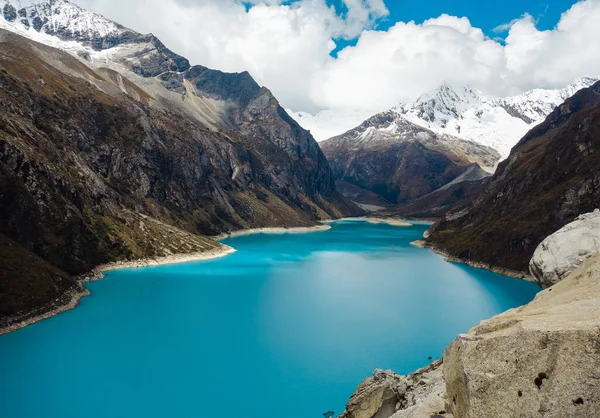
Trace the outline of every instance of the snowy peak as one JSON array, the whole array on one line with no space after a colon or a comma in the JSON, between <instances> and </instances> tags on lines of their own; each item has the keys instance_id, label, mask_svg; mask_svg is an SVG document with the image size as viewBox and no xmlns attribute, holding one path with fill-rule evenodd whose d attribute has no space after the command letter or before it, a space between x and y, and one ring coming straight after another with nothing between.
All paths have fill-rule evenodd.
<instances>
[{"instance_id":1,"label":"snowy peak","mask_svg":"<svg viewBox=\"0 0 600 418\"><path fill-rule=\"evenodd\" d=\"M100 15L85 10L65 0L48 0L44 1L34 0L0 0L0 6L4 19L8 22L26 29L32 29L38 32L56 36L61 38L83 42L91 42L94 49L102 49L103 43L94 41L111 37L117 38L127 33L135 33Z\"/></svg>"},{"instance_id":2,"label":"snowy peak","mask_svg":"<svg viewBox=\"0 0 600 418\"><path fill-rule=\"evenodd\" d=\"M170 50L151 34L140 34L100 15L93 13L65 0L28 0L0 0L0 27L34 40L69 52L91 63L95 62L103 66L117 65L143 77L156 77L163 74L162 83L169 89L180 93L184 92L182 73L191 67L188 60Z\"/></svg>"},{"instance_id":3,"label":"snowy peak","mask_svg":"<svg viewBox=\"0 0 600 418\"><path fill-rule=\"evenodd\" d=\"M451 135L474 141L495 148L505 157L509 154L511 149L531 128L540 123L558 106L580 89L590 86L599 79L588 77L583 77L561 89L535 89L512 97L500 98L487 97L479 91L467 86L454 87L445 84L431 92L423 95L413 102L399 106L395 110L412 122L438 133Z\"/></svg>"},{"instance_id":4,"label":"snowy peak","mask_svg":"<svg viewBox=\"0 0 600 418\"><path fill-rule=\"evenodd\" d=\"M379 113L369 118L357 127L327 141L334 143L343 143L350 149L357 149L364 148L379 147L386 143L398 143L432 138L436 135L428 129L413 123L407 120L397 112L393 110Z\"/></svg>"},{"instance_id":5,"label":"snowy peak","mask_svg":"<svg viewBox=\"0 0 600 418\"><path fill-rule=\"evenodd\" d=\"M415 124L440 134L445 134L477 142L496 149L504 157L508 156L512 147L532 128L543 121L554 109L579 90L590 86L599 79L590 77L581 77L566 87L558 89L534 89L512 97L496 98L487 96L480 91L470 86L444 84L410 102L401 104L391 110ZM360 111L347 111L325 110L315 115L289 112L304 128L311 130L316 139L320 141L333 137L349 130L367 119L370 115Z\"/></svg>"},{"instance_id":6,"label":"snowy peak","mask_svg":"<svg viewBox=\"0 0 600 418\"><path fill-rule=\"evenodd\" d=\"M482 101L483 97L482 93L468 86L452 86L444 84L433 91L425 94L416 99L411 105L401 107L400 112L404 114L410 113L414 117L429 123L445 127L448 121L460 117L466 110Z\"/></svg>"},{"instance_id":7,"label":"snowy peak","mask_svg":"<svg viewBox=\"0 0 600 418\"><path fill-rule=\"evenodd\" d=\"M505 98L501 98L493 100L496 104L502 107L510 114L521 119L529 124L537 124L544 120L554 109L581 89L589 87L595 83L599 79L590 77L580 77L571 84L561 89L535 89L516 96Z\"/></svg>"},{"instance_id":8,"label":"snowy peak","mask_svg":"<svg viewBox=\"0 0 600 418\"><path fill-rule=\"evenodd\" d=\"M321 142L322 149L330 153L338 153L385 152L398 146L403 147L409 144L418 144L436 152L440 152L466 164L478 163L481 168L490 173L494 171L500 156L495 150L472 141L468 141L445 134L439 134L433 131L408 120L396 110L389 110L375 115L365 121L357 127L331 139Z\"/></svg>"}]
</instances>

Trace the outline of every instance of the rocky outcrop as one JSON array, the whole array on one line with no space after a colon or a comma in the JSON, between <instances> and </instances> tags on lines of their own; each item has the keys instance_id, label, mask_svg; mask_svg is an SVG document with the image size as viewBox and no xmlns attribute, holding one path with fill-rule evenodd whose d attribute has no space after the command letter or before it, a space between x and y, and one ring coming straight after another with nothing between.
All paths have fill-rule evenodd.
<instances>
[{"instance_id":1,"label":"rocky outcrop","mask_svg":"<svg viewBox=\"0 0 600 418\"><path fill-rule=\"evenodd\" d=\"M544 288L550 287L563 279L586 261L590 257L600 251L600 210L596 208L594 212L582 215L575 221L567 225L544 240L537 248L529 265L530 271L540 285Z\"/></svg>"},{"instance_id":2,"label":"rocky outcrop","mask_svg":"<svg viewBox=\"0 0 600 418\"><path fill-rule=\"evenodd\" d=\"M444 384L440 360L425 368L419 370L407 376L398 375L390 371L376 370L371 377L362 382L350 399L340 418L429 418L436 415L451 416L446 414L444 397Z\"/></svg>"},{"instance_id":3,"label":"rocky outcrop","mask_svg":"<svg viewBox=\"0 0 600 418\"><path fill-rule=\"evenodd\" d=\"M431 228L431 236L427 239L428 245L442 250L459 259L471 260L493 266L526 272L535 250L544 239L575 219L580 214L590 212L600 206L600 104L600 82L589 88L581 90L551 113L543 123L530 131L512 151L508 159L502 162L483 192L447 213L443 219Z\"/></svg>"},{"instance_id":4,"label":"rocky outcrop","mask_svg":"<svg viewBox=\"0 0 600 418\"><path fill-rule=\"evenodd\" d=\"M371 117L358 127L341 135L319 143L332 167L336 179L380 195L386 201L396 204L404 204L428 194L452 182L468 171L472 170L473 164L478 165L492 172L499 158L499 154L492 149L475 143L443 135L438 135L427 129L409 122L401 115L394 111L388 111ZM357 203L369 204L368 200Z\"/></svg>"},{"instance_id":5,"label":"rocky outcrop","mask_svg":"<svg viewBox=\"0 0 600 418\"><path fill-rule=\"evenodd\" d=\"M600 253L588 260L564 280L539 294L534 301L523 307L511 310L482 323L465 334L458 337L446 350L444 356L444 372L449 410L457 417L475 418L480 417L538 417L551 418L574 417L597 417L600 406Z\"/></svg>"}]
</instances>

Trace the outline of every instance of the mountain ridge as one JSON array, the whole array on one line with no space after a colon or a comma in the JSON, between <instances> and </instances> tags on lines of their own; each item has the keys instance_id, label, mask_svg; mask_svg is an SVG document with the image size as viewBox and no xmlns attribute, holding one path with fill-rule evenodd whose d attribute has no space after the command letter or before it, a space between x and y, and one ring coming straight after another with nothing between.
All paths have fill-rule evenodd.
<instances>
[{"instance_id":1,"label":"mountain ridge","mask_svg":"<svg viewBox=\"0 0 600 418\"><path fill-rule=\"evenodd\" d=\"M599 77L581 77L565 87L554 89L534 89L516 95L504 97L490 97L470 86L443 84L413 100L399 104L381 112L394 111L404 116L407 120L440 134L446 134L492 147L501 154L503 158L509 154L510 150L527 131L543 121L555 108L580 89L591 86ZM363 111L337 111L325 110L314 115L304 112L289 112L304 128L311 130L318 141L326 140L349 130L366 120L373 115ZM339 130L333 134L330 126L334 126Z\"/></svg>"},{"instance_id":2,"label":"mountain ridge","mask_svg":"<svg viewBox=\"0 0 600 418\"><path fill-rule=\"evenodd\" d=\"M472 142L444 135L440 135L407 120L395 111L386 111L378 114L368 119L357 127L343 134L319 143L332 167L336 180L351 184L378 194L386 200L394 204L403 204L423 196L453 181L475 164L491 174L500 156L492 149ZM369 202L357 202L364 204Z\"/></svg>"},{"instance_id":3,"label":"mountain ridge","mask_svg":"<svg viewBox=\"0 0 600 418\"><path fill-rule=\"evenodd\" d=\"M157 38L102 23L118 31L67 31L50 17L46 22L38 12L89 13L63 0L51 0L29 6L24 16L41 22L38 30L17 20L5 21L6 0L0 18L0 217L0 258L10 258L0 276L0 323L12 322L33 309L54 305L77 286L74 276L91 271L95 266L115 261L160 257L219 249L220 244L206 237L240 229L267 227L308 227L322 220L363 213L339 194L328 163L313 137L288 116L268 89L257 84L248 72L226 73L201 66L190 66L188 61L169 50Z\"/></svg>"}]
</instances>

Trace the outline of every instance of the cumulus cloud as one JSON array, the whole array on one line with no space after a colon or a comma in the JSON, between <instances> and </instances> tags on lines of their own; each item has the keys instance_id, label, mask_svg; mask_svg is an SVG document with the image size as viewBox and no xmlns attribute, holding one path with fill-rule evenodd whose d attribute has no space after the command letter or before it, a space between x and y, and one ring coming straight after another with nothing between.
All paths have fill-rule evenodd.
<instances>
[{"instance_id":1,"label":"cumulus cloud","mask_svg":"<svg viewBox=\"0 0 600 418\"><path fill-rule=\"evenodd\" d=\"M472 27L468 19L443 15L438 18L428 20L421 24L399 22L387 31L367 31L362 34L356 46L346 48L338 54L338 59L328 62L314 84L311 92L313 100L323 107L353 107L359 102L365 107L389 106L404 98L410 98L436 87L442 82L478 84L497 83L502 80L496 70L504 65L503 47L498 43L486 38L480 29Z\"/></svg>"},{"instance_id":2,"label":"cumulus cloud","mask_svg":"<svg viewBox=\"0 0 600 418\"><path fill-rule=\"evenodd\" d=\"M553 30L539 31L531 15L524 15L497 29L508 33L504 42L489 38L466 18L444 15L420 23L400 22L386 30L376 30L377 21L389 14L384 0L344 0L345 10L337 10L322 0L256 0L243 2L236 0L75 0L82 6L101 13L136 30L155 33L167 45L193 62L226 71L249 71L260 83L270 88L285 107L312 112L322 109L375 111L414 97L443 83L469 84L489 94L513 94L535 87L560 87L580 76L600 74L600 58L594 41L600 38L600 0L583 0L571 7ZM355 39L357 43L338 52L336 59L329 54L335 47L334 39Z\"/></svg>"}]
</instances>

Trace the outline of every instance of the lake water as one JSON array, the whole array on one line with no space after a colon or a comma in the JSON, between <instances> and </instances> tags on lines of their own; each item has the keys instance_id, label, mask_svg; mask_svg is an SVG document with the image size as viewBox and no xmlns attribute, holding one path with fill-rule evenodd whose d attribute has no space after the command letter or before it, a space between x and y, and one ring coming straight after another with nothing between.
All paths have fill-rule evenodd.
<instances>
[{"instance_id":1,"label":"lake water","mask_svg":"<svg viewBox=\"0 0 600 418\"><path fill-rule=\"evenodd\" d=\"M447 344L481 320L530 301L539 289L536 285L459 264L447 263L433 252L409 245L421 237L427 226L398 227L354 221L340 221L330 231L306 234L250 235L225 240L239 252L225 258L210 261L109 272L104 280L87 285L93 295L82 300L80 307L0 338L0 418L174 418L321 418L324 411L340 413L355 387L378 367L405 374L429 363L428 357L439 358Z\"/></svg>"}]
</instances>

